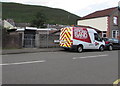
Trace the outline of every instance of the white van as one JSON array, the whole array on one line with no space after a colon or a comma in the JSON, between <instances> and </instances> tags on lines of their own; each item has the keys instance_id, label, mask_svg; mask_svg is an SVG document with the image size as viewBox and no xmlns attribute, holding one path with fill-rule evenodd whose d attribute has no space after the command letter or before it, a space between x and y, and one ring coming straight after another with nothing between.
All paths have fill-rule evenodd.
<instances>
[{"instance_id":1,"label":"white van","mask_svg":"<svg viewBox=\"0 0 120 86\"><path fill-rule=\"evenodd\" d=\"M63 28L61 29L60 38L60 47L61 47L65 49L74 49L78 51L78 52L82 52L84 48L85 49L100 49L98 50L102 51L104 50L105 42L100 38L98 34L95 30L91 28L81 27L65 27L67 28Z\"/></svg>"}]
</instances>

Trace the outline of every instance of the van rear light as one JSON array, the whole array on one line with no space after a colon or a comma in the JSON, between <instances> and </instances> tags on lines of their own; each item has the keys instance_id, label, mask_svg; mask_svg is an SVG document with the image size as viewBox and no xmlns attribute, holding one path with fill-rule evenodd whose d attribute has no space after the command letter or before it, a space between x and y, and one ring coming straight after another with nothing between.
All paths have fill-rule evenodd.
<instances>
[{"instance_id":1,"label":"van rear light","mask_svg":"<svg viewBox=\"0 0 120 86\"><path fill-rule=\"evenodd\" d=\"M106 40L105 44L109 44L111 42L107 41Z\"/></svg>"}]
</instances>

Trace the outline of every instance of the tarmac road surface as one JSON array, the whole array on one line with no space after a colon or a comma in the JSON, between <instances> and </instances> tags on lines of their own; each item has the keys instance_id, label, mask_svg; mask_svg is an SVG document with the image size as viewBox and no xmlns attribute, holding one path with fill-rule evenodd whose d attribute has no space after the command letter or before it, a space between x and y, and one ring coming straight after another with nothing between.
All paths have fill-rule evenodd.
<instances>
[{"instance_id":1,"label":"tarmac road surface","mask_svg":"<svg viewBox=\"0 0 120 86\"><path fill-rule=\"evenodd\" d=\"M2 83L5 84L111 84L116 80L118 79L118 51L114 50L115 51L106 51L102 52L98 51L89 51L81 53L73 52L60 51L52 52L41 52L33 53L15 54L3 55L2 60L2 62L4 63L0 64L2 67L2 75L3 75L2 79L3 79Z\"/></svg>"}]
</instances>

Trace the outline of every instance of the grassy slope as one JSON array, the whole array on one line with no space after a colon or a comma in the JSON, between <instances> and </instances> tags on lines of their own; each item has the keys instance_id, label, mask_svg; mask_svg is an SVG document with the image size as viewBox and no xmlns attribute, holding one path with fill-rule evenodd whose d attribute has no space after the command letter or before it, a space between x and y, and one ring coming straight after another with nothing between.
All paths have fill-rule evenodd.
<instances>
[{"instance_id":1,"label":"grassy slope","mask_svg":"<svg viewBox=\"0 0 120 86\"><path fill-rule=\"evenodd\" d=\"M71 24L76 24L76 20L80 18L80 17L70 13L64 10L52 8L41 6L30 5L26 5L14 3L2 3L3 11L3 17L4 19L11 18L15 20L17 22L29 22L34 19L35 16L34 15L38 12L44 13L47 19L47 23L52 24L68 24L73 25Z\"/></svg>"}]
</instances>

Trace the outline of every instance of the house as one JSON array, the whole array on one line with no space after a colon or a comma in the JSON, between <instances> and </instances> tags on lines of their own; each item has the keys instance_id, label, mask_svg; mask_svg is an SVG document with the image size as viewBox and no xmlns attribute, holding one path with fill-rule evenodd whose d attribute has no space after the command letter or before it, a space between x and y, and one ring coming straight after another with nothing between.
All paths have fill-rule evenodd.
<instances>
[{"instance_id":1,"label":"house","mask_svg":"<svg viewBox=\"0 0 120 86\"><path fill-rule=\"evenodd\" d=\"M101 31L101 35L102 37L117 38L120 36L120 30L119 25L120 21L118 21L118 17L119 19L118 14L119 12L117 7L113 7L113 8L106 9L97 11L90 14L81 18L82 19L77 20L77 25L89 26L97 29Z\"/></svg>"},{"instance_id":2,"label":"house","mask_svg":"<svg viewBox=\"0 0 120 86\"><path fill-rule=\"evenodd\" d=\"M30 23L17 23L12 19L5 19L7 20L3 20L4 28L8 29L9 30L17 29L18 28L23 28L31 26L30 25Z\"/></svg>"},{"instance_id":3,"label":"house","mask_svg":"<svg viewBox=\"0 0 120 86\"><path fill-rule=\"evenodd\" d=\"M9 22L10 21L4 20L3 21L3 27L10 30L12 29L16 29L15 25L14 24Z\"/></svg>"},{"instance_id":4,"label":"house","mask_svg":"<svg viewBox=\"0 0 120 86\"><path fill-rule=\"evenodd\" d=\"M25 27L29 27L30 25L30 23L15 23L16 28L17 27L22 27L20 28Z\"/></svg>"},{"instance_id":5,"label":"house","mask_svg":"<svg viewBox=\"0 0 120 86\"><path fill-rule=\"evenodd\" d=\"M69 26L70 25L66 25L54 24L46 24L44 25L48 27L46 28L55 28L59 30L62 28Z\"/></svg>"},{"instance_id":6,"label":"house","mask_svg":"<svg viewBox=\"0 0 120 86\"><path fill-rule=\"evenodd\" d=\"M118 11L119 9L118 16L118 26L120 29L120 0L118 3ZM120 40L120 37L119 38Z\"/></svg>"},{"instance_id":7,"label":"house","mask_svg":"<svg viewBox=\"0 0 120 86\"><path fill-rule=\"evenodd\" d=\"M1 23L1 25L3 21L4 28L6 35L4 35L4 42L3 40L4 47L2 48L23 48L21 47L30 48L34 48L49 47L58 47L59 45L54 43L54 40L58 40L59 39L59 35L55 33L58 29L54 28L41 28L31 27L27 27L31 24L27 23L15 23L13 19L5 19L7 20L3 20Z\"/></svg>"}]
</instances>

